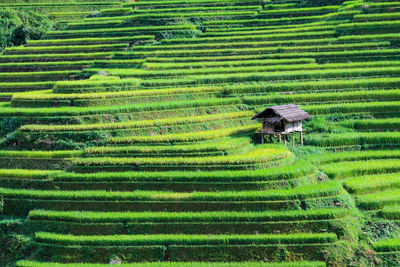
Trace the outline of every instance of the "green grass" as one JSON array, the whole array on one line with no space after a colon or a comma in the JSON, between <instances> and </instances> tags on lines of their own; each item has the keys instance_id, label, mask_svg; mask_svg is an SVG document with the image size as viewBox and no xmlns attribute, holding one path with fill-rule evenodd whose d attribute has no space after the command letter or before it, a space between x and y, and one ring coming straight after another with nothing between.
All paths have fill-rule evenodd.
<instances>
[{"instance_id":1,"label":"green grass","mask_svg":"<svg viewBox=\"0 0 400 267\"><path fill-rule=\"evenodd\" d=\"M376 68L389 67L399 67L400 63L395 61L390 61L388 62L373 62L351 63L323 64L307 64L285 65L263 66L226 67L226 68L221 67L215 68L193 69L181 70L183 69L171 70L155 70L129 69L109 69L107 70L111 75L118 76L122 78L133 77L145 79L154 78L165 78L173 77L212 74L238 73L275 72L281 71L322 70L341 69L364 68L371 68L378 67ZM84 71L92 74L98 73L102 69L93 68L95 69L89 68Z\"/></svg>"},{"instance_id":2,"label":"green grass","mask_svg":"<svg viewBox=\"0 0 400 267\"><path fill-rule=\"evenodd\" d=\"M262 222L271 221L269 222L286 221L333 220L345 217L349 213L344 209L315 209L317 210L297 211L285 211L239 212L222 211L220 212L181 212L177 213L169 212L101 212L79 211L61 211L39 210L34 210L29 213L29 220L48 221L78 222L81 223L94 223L105 222L109 223L124 222L187 222Z\"/></svg>"},{"instance_id":3,"label":"green grass","mask_svg":"<svg viewBox=\"0 0 400 267\"><path fill-rule=\"evenodd\" d=\"M391 220L400 220L400 205L396 204L397 205L390 205L384 206L382 210L381 209L380 214L384 219Z\"/></svg>"},{"instance_id":4,"label":"green grass","mask_svg":"<svg viewBox=\"0 0 400 267\"><path fill-rule=\"evenodd\" d=\"M400 133L396 132L359 132L355 133L350 132L346 133L319 134L310 134L305 137L305 143L309 145L319 146L326 147L332 146L337 147L345 146L362 145L394 145L400 143Z\"/></svg>"},{"instance_id":5,"label":"green grass","mask_svg":"<svg viewBox=\"0 0 400 267\"><path fill-rule=\"evenodd\" d=\"M400 190L398 189L390 189L392 190L387 190L379 192L375 192L371 194L367 194L358 196L356 200L357 205L362 209L371 210L376 210L381 209L385 206L387 205L400 204Z\"/></svg>"},{"instance_id":6,"label":"green grass","mask_svg":"<svg viewBox=\"0 0 400 267\"><path fill-rule=\"evenodd\" d=\"M206 12L225 11L229 11L234 10L232 11L243 10L260 10L262 7L259 5L250 5L248 6L234 6L212 7L183 7L175 8L171 7L167 8L147 9L137 9L135 10L131 9L133 14L144 14L165 13L182 13L180 12L194 13L208 11Z\"/></svg>"},{"instance_id":7,"label":"green grass","mask_svg":"<svg viewBox=\"0 0 400 267\"><path fill-rule=\"evenodd\" d=\"M187 38L165 39L161 40L161 44L183 44L208 43L216 43L221 42L223 43L241 41L252 41L281 40L288 40L303 39L300 37L310 37L310 33L315 34L313 35L318 36L317 32L323 32L318 35L321 36L325 35L322 33L331 31L335 29L335 26L317 26L313 27L300 27L285 29L286 28L281 28L269 30L268 29L264 30L260 27L248 28L241 27L237 28L229 28L228 27L229 31L225 28L217 29L209 29L206 33L201 35L201 38ZM224 31L230 32L235 32L235 36L224 36ZM208 34L211 37L207 37Z\"/></svg>"},{"instance_id":8,"label":"green grass","mask_svg":"<svg viewBox=\"0 0 400 267\"><path fill-rule=\"evenodd\" d=\"M51 39L69 39L73 38L102 37L116 37L129 36L134 33L141 35L153 33L156 33L160 31L167 31L171 32L176 31L195 31L196 27L193 25L169 25L165 26L150 26L136 27L114 28L107 28L83 30L73 30L57 31L49 32L46 36L46 38Z\"/></svg>"},{"instance_id":9,"label":"green grass","mask_svg":"<svg viewBox=\"0 0 400 267\"><path fill-rule=\"evenodd\" d=\"M238 138L228 138L218 141L200 144L187 145L173 146L128 146L102 147L100 146L96 147L86 148L84 152L86 156L93 156L110 155L123 156L138 155L147 156L152 155L152 157L156 156L160 156L165 153L171 153L179 155L181 153L205 153L218 151L227 153L227 151L232 151L243 147L250 144L250 139L247 137L240 137Z\"/></svg>"},{"instance_id":10,"label":"green grass","mask_svg":"<svg viewBox=\"0 0 400 267\"><path fill-rule=\"evenodd\" d=\"M310 160L317 164L323 164L339 162L344 161L355 161L385 159L396 159L400 158L400 150L372 150L370 151L366 150L361 151L356 151L328 153L320 154L322 155L311 156Z\"/></svg>"},{"instance_id":11,"label":"green grass","mask_svg":"<svg viewBox=\"0 0 400 267\"><path fill-rule=\"evenodd\" d=\"M394 100L400 96L400 90L372 90L370 91L354 91L336 92L310 93L302 94L280 95L258 96L246 97L243 99L244 103L251 105L274 104L285 104L294 103L299 104L312 102L312 104L317 103L337 102L338 101L346 102L376 100ZM377 129L389 129L387 128L399 129L400 127L394 128L400 124L397 119L377 120L348 120L339 124L356 129L362 129L366 130ZM378 124L374 127L370 127L370 125L374 125L374 122Z\"/></svg>"},{"instance_id":12,"label":"green grass","mask_svg":"<svg viewBox=\"0 0 400 267\"><path fill-rule=\"evenodd\" d=\"M78 236L57 234L42 232L35 233L35 240L41 243L45 243L65 245L94 245L103 246L118 245L123 246L142 245L224 245L267 244L302 244L331 243L337 240L336 234L331 233L299 234L285 234L267 235L263 234L255 235L139 235L97 236Z\"/></svg>"},{"instance_id":13,"label":"green grass","mask_svg":"<svg viewBox=\"0 0 400 267\"><path fill-rule=\"evenodd\" d=\"M400 249L400 239L396 238L392 238L394 239L388 239L382 240L373 244L373 247L375 251L380 252L392 252L399 251Z\"/></svg>"},{"instance_id":14,"label":"green grass","mask_svg":"<svg viewBox=\"0 0 400 267\"><path fill-rule=\"evenodd\" d=\"M119 16L107 18L99 18L87 19L83 22L73 23L69 23L68 26L72 26L73 29L77 27L73 27L82 25L82 28L89 28L90 24L102 23L113 22L120 23L122 27L131 22L142 21L148 22L152 20L163 19L191 18L207 17L208 18L217 17L220 19L240 19L240 17L247 18L256 16L258 14L257 11L248 11L244 10L236 11L220 11L216 11L206 12L188 12L164 13L160 13L136 14L124 16ZM119 25L115 25L118 27Z\"/></svg>"},{"instance_id":15,"label":"green grass","mask_svg":"<svg viewBox=\"0 0 400 267\"><path fill-rule=\"evenodd\" d=\"M147 62L143 64L143 69L162 70L170 69L201 68L205 68L210 67L210 68L222 66L223 67L259 66L277 65L294 64L300 64L315 63L315 60L310 58L300 58L298 59L288 59L266 60L250 60L228 61L204 62L199 62L177 63L152 63Z\"/></svg>"},{"instance_id":16,"label":"green grass","mask_svg":"<svg viewBox=\"0 0 400 267\"><path fill-rule=\"evenodd\" d=\"M0 169L0 178L24 179L33 179L31 180L38 179L49 179L54 176L58 174L62 173L62 171L44 170L36 170L16 169Z\"/></svg>"},{"instance_id":17,"label":"green grass","mask_svg":"<svg viewBox=\"0 0 400 267\"><path fill-rule=\"evenodd\" d=\"M391 101L371 102L362 102L334 104L326 104L308 105L301 107L309 113L315 115L324 115L344 113L360 113L364 112L379 113L383 113L396 112L400 111L400 102L396 101ZM313 135L313 138L310 138L314 144L327 145L329 144L334 145L338 145L348 143L358 143L361 141L356 138L361 138L366 137L365 140L372 140L372 139L368 139L369 135L373 139L374 136L379 139L379 135L385 136L386 134L389 136L393 135L393 133L384 133L349 133L349 138L347 138L342 134L333 134ZM325 140L321 141L317 141L322 135ZM350 139L350 135L354 138L352 142ZM330 141L324 137L331 137Z\"/></svg>"},{"instance_id":18,"label":"green grass","mask_svg":"<svg viewBox=\"0 0 400 267\"><path fill-rule=\"evenodd\" d=\"M42 62L65 61L81 61L88 60L103 59L107 59L111 58L114 54L113 52L96 52L92 53L71 53L51 54L15 55L4 55L0 57L0 63L19 62Z\"/></svg>"},{"instance_id":19,"label":"green grass","mask_svg":"<svg viewBox=\"0 0 400 267\"><path fill-rule=\"evenodd\" d=\"M184 108L195 107L217 106L224 105L232 105L240 103L240 98L211 98L204 100L197 100L179 101L163 102L148 104L142 104L117 106L85 107L71 107L49 108L19 108L5 107L0 109L0 116L35 116L39 117L48 116L79 116L101 114L119 113L136 112L142 112L156 110L164 110Z\"/></svg>"},{"instance_id":20,"label":"green grass","mask_svg":"<svg viewBox=\"0 0 400 267\"><path fill-rule=\"evenodd\" d=\"M323 262L315 262L317 261L309 262L301 261L299 262L283 262L279 263L271 262L166 262L144 263L134 263L130 264L125 263L119 265L122 267L324 267L327 265ZM20 261L17 263L17 267L80 267L108 267L110 264L99 264L79 263L75 263L65 264L53 262L46 263L31 261Z\"/></svg>"},{"instance_id":21,"label":"green grass","mask_svg":"<svg viewBox=\"0 0 400 267\"><path fill-rule=\"evenodd\" d=\"M231 83L258 82L268 81L281 82L285 81L306 80L352 78L356 78L376 76L398 76L400 73L399 68L393 67L378 67L376 68L362 68L315 70L305 71L307 70L295 71L280 71L268 73L248 73L217 75L213 74L192 76L166 79L155 79L143 80L141 84L146 88L169 86L188 86L216 84Z\"/></svg>"},{"instance_id":22,"label":"green grass","mask_svg":"<svg viewBox=\"0 0 400 267\"><path fill-rule=\"evenodd\" d=\"M94 44L92 45L101 44L106 44L130 42L151 41L155 40L153 35L140 35L138 36L119 37L97 38L81 38L65 39L43 40L29 40L26 46L28 47L33 46L63 46L70 45L68 46L75 45L83 45Z\"/></svg>"},{"instance_id":23,"label":"green grass","mask_svg":"<svg viewBox=\"0 0 400 267\"><path fill-rule=\"evenodd\" d=\"M169 118L162 119L156 120L145 120L137 121L121 122L109 123L87 124L65 125L25 125L20 128L21 131L30 132L34 132L38 131L43 132L86 131L113 130L135 128L156 127L181 124L198 123L217 120L230 119L249 117L253 115L254 113L250 111L244 111L245 112L222 113L224 114L207 115L187 117Z\"/></svg>"},{"instance_id":24,"label":"green grass","mask_svg":"<svg viewBox=\"0 0 400 267\"><path fill-rule=\"evenodd\" d=\"M260 128L259 125L251 124L253 125L241 126L237 127L214 130L210 130L202 131L191 133L183 133L171 134L152 136L139 136L117 137L111 138L107 141L111 144L124 144L147 143L164 143L168 142L172 143L177 142L191 142L209 140L215 139L228 136L250 133Z\"/></svg>"},{"instance_id":25,"label":"green grass","mask_svg":"<svg viewBox=\"0 0 400 267\"><path fill-rule=\"evenodd\" d=\"M50 93L51 91L17 94L13 95L13 103L21 101L29 101L34 107L36 101L65 100L75 100L77 106L80 100L104 100L104 104L109 99L133 98L138 100L141 98L149 98L153 96L162 96L169 97L190 94L207 94L206 98L218 93L228 95L261 93L266 91L273 92L283 92L288 91L299 92L319 91L317 92L340 90L363 90L386 89L393 89L400 86L400 78L368 78L366 79L336 80L308 81L268 83L264 82L247 84L236 84L230 85L187 87L155 89L147 90L138 88L137 90L123 91L117 90L126 90L129 88L134 88L134 85L120 88L117 85L119 81L116 81L115 88L112 81L109 81L112 92L100 92L96 93L96 91L106 91L107 86L103 87L93 87L89 89L74 87L69 88L69 82L64 84L68 87L59 85L59 90L65 92L72 90L67 94ZM361 95L365 95L377 99L381 98L383 99L392 98L397 92L397 90L379 90L370 92L366 91L327 93L299 95L270 95L254 97L249 97L242 99L246 103L281 103L278 101L292 101L298 99L314 99L319 97L323 98L356 99ZM35 83L27 83L23 86L30 87L35 87ZM85 93L85 91L95 91L92 93ZM77 83L71 82L71 86ZM362 100L366 100L365 96ZM128 80L124 79L122 82ZM15 84L12 86L19 86ZM269 102L262 102L270 100Z\"/></svg>"},{"instance_id":26,"label":"green grass","mask_svg":"<svg viewBox=\"0 0 400 267\"><path fill-rule=\"evenodd\" d=\"M309 32L311 33L297 35L298 40L290 37L291 36L284 36L285 38L274 40L274 35L264 36L258 36L260 35L238 39L234 42L226 37L227 41L219 40L215 42L203 40L203 42L195 43L180 43L166 44L151 46L141 45L143 46L136 46L131 49L134 51L149 51L166 50L170 51L175 50L211 49L219 49L234 48L238 49L243 48L271 47L278 46L284 46L327 45L332 43L336 40L334 38L330 38L329 34L318 32ZM324 38L326 34L328 38Z\"/></svg>"},{"instance_id":27,"label":"green grass","mask_svg":"<svg viewBox=\"0 0 400 267\"><path fill-rule=\"evenodd\" d=\"M226 0L215 2L215 0L178 0L180 1L172 0L166 1L150 1L136 2L125 4L123 6L130 7L139 7L143 8L148 6L152 8L167 7L172 7L187 6L188 4L192 6L223 6L240 5L238 6L245 5L243 6L250 5L258 5L261 3L257 0Z\"/></svg>"},{"instance_id":28,"label":"green grass","mask_svg":"<svg viewBox=\"0 0 400 267\"><path fill-rule=\"evenodd\" d=\"M88 92L86 93L95 92L118 91L131 90L137 88L140 84L140 80L136 79L127 79L121 80L118 78L113 79L105 80L97 80L91 80L69 81L63 81L57 82L53 91L55 93L81 93Z\"/></svg>"},{"instance_id":29,"label":"green grass","mask_svg":"<svg viewBox=\"0 0 400 267\"><path fill-rule=\"evenodd\" d=\"M304 15L319 14L323 14L333 12L337 12L340 6L324 6L320 7L300 8L285 9L271 10L264 10L260 12L261 17L283 16Z\"/></svg>"},{"instance_id":30,"label":"green grass","mask_svg":"<svg viewBox=\"0 0 400 267\"><path fill-rule=\"evenodd\" d=\"M95 63L92 61L70 61L72 62L64 61L60 61L56 62L34 62L12 63L0 63L0 70L7 72L11 72L15 71L20 72L28 71L47 70L62 70L66 69L67 70L82 69L85 67L89 67Z\"/></svg>"},{"instance_id":31,"label":"green grass","mask_svg":"<svg viewBox=\"0 0 400 267\"><path fill-rule=\"evenodd\" d=\"M129 48L129 43L121 43L119 44L112 44L90 45L85 45L63 46L45 46L41 47L37 46L27 47L13 47L7 48L4 52L5 55L9 55L34 54L40 54L63 53L81 53L86 51L91 53L96 52L116 51Z\"/></svg>"},{"instance_id":32,"label":"green grass","mask_svg":"<svg viewBox=\"0 0 400 267\"><path fill-rule=\"evenodd\" d=\"M370 131L371 130L396 130L400 129L400 119L398 118L381 118L379 119L371 119L351 120L347 120L340 122L340 125L358 130ZM386 98L389 99L391 98Z\"/></svg>"},{"instance_id":33,"label":"green grass","mask_svg":"<svg viewBox=\"0 0 400 267\"><path fill-rule=\"evenodd\" d=\"M4 150L0 150L0 158L17 158L30 158L38 158L36 159L45 158L72 158L82 156L83 152L81 151L73 151L75 150L67 151L30 151L26 150L22 151Z\"/></svg>"},{"instance_id":34,"label":"green grass","mask_svg":"<svg viewBox=\"0 0 400 267\"><path fill-rule=\"evenodd\" d=\"M392 189L400 188L400 173L393 173L385 174L383 169L383 171L379 171L374 175L364 176L360 176L352 178L349 178L344 181L344 185L349 192L357 194L368 194L368 193ZM384 167L381 168L384 169Z\"/></svg>"},{"instance_id":35,"label":"green grass","mask_svg":"<svg viewBox=\"0 0 400 267\"><path fill-rule=\"evenodd\" d=\"M314 185L294 188L292 189L281 189L265 191L242 191L204 192L178 193L159 191L146 191L124 192L94 191L64 191L42 190L10 189L0 188L0 193L4 198L23 199L54 200L89 200L128 201L177 201L181 202L206 201L270 201L291 200L335 196L341 193L343 189L340 183L334 181Z\"/></svg>"},{"instance_id":36,"label":"green grass","mask_svg":"<svg viewBox=\"0 0 400 267\"><path fill-rule=\"evenodd\" d=\"M63 172L54 177L56 182L128 182L141 181L158 182L173 181L177 182L181 181L186 182L243 182L266 181L287 180L312 174L316 170L314 165L305 161L298 161L291 165L287 165L283 167L271 168L256 170L230 171L196 172L198 171L179 171L179 170L164 172L100 172L96 173L82 174Z\"/></svg>"},{"instance_id":37,"label":"green grass","mask_svg":"<svg viewBox=\"0 0 400 267\"><path fill-rule=\"evenodd\" d=\"M272 47L281 46L286 47L291 46L295 47L309 45L309 46L322 45L328 45L334 43L335 41L331 34L324 32L311 32L309 33L299 33L296 38L286 35L280 34L282 38L273 34L265 36L264 35L244 36L239 36L235 38L237 40L230 40L229 38L223 39L218 39L214 42L205 40L203 42L175 43L170 44L166 43L158 46L137 46L133 48L133 51L147 51L168 50L168 51L175 50L212 49L220 49L233 48L237 49L244 48ZM203 38L200 40L207 39L209 38Z\"/></svg>"},{"instance_id":38,"label":"green grass","mask_svg":"<svg viewBox=\"0 0 400 267\"><path fill-rule=\"evenodd\" d=\"M55 83L54 81L52 82L8 82L0 83L0 90L3 92L16 92L20 91L39 90L52 89Z\"/></svg>"},{"instance_id":39,"label":"green grass","mask_svg":"<svg viewBox=\"0 0 400 267\"><path fill-rule=\"evenodd\" d=\"M144 51L135 51L131 54L139 58L150 57L152 56L157 57L185 57L192 56L196 57L207 56L219 56L242 55L251 55L271 53L272 54L276 53L311 52L318 52L341 51L346 51L366 49L374 49L387 47L391 46L389 42L367 42L363 43L335 44L308 46L289 46L275 47L237 48L233 50L228 48L214 49L208 49L186 50L185 49L172 51L168 50Z\"/></svg>"},{"instance_id":40,"label":"green grass","mask_svg":"<svg viewBox=\"0 0 400 267\"><path fill-rule=\"evenodd\" d=\"M69 77L70 76L79 74L81 72L78 70L68 70L66 71L52 71L30 72L4 72L0 73L0 81L4 82L5 81L22 81L20 82L29 81L38 81L55 80L65 79Z\"/></svg>"},{"instance_id":41,"label":"green grass","mask_svg":"<svg viewBox=\"0 0 400 267\"><path fill-rule=\"evenodd\" d=\"M354 176L364 175L369 174L380 174L392 172L396 172L400 170L400 161L397 159L383 159L379 160L354 161L347 161L325 165L321 167L324 172L328 174L332 178L344 178Z\"/></svg>"},{"instance_id":42,"label":"green grass","mask_svg":"<svg viewBox=\"0 0 400 267\"><path fill-rule=\"evenodd\" d=\"M337 13L331 13L324 15L315 15L295 17L287 17L267 19L261 19L253 20L255 19L239 20L229 20L211 21L207 21L202 24L212 27L219 27L229 25L251 26L255 26L260 25L260 26L271 25L276 25L299 24L303 24L315 22L318 22L327 18L337 15Z\"/></svg>"},{"instance_id":43,"label":"green grass","mask_svg":"<svg viewBox=\"0 0 400 267\"><path fill-rule=\"evenodd\" d=\"M366 22L388 20L399 20L400 18L400 13L396 12L397 13L392 13L374 14L363 14L357 15L354 17L354 21L359 22Z\"/></svg>"},{"instance_id":44,"label":"green grass","mask_svg":"<svg viewBox=\"0 0 400 267\"><path fill-rule=\"evenodd\" d=\"M365 32L369 33L373 32L380 33L390 33L392 32L397 33L400 27L400 22L395 20L392 20L388 21L381 21L363 22L359 22L344 24L342 24L337 27L337 31L342 34L364 34Z\"/></svg>"},{"instance_id":45,"label":"green grass","mask_svg":"<svg viewBox=\"0 0 400 267\"><path fill-rule=\"evenodd\" d=\"M276 147L267 147L263 146L249 151L242 154L235 155L219 156L186 157L169 157L159 158L155 157L139 158L118 158L110 157L88 158L76 158L72 160L72 164L76 166L96 167L107 166L142 166L151 165L164 166L173 165L179 166L192 165L198 166L209 165L228 165L253 164L267 162L287 158L293 155L284 148Z\"/></svg>"},{"instance_id":46,"label":"green grass","mask_svg":"<svg viewBox=\"0 0 400 267\"><path fill-rule=\"evenodd\" d=\"M400 34L392 33L388 34L375 34L355 35L347 35L341 36L337 38L336 42L360 42L371 41L376 40L374 41L391 40L399 40L400 38Z\"/></svg>"},{"instance_id":47,"label":"green grass","mask_svg":"<svg viewBox=\"0 0 400 267\"><path fill-rule=\"evenodd\" d=\"M306 52L280 53L273 53L250 55L235 55L213 56L208 56L204 55L201 57L196 56L176 57L152 57L146 58L148 62L181 62L204 61L202 62L211 61L245 60L266 59L277 59L300 58L311 57L323 61L330 60L334 62L345 62L350 59L359 61L361 59L368 61L382 58L389 59L397 58L400 49L394 48L388 48L386 49L359 49L351 51ZM122 54L117 52L117 55Z\"/></svg>"}]
</instances>

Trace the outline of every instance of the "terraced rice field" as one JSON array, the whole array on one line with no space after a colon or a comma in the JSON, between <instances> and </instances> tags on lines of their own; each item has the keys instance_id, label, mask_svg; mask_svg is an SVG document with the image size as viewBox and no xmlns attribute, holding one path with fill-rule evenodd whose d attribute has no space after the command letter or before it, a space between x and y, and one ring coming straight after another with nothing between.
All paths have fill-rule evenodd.
<instances>
[{"instance_id":1,"label":"terraced rice field","mask_svg":"<svg viewBox=\"0 0 400 267\"><path fill-rule=\"evenodd\" d=\"M196 266L203 267L246 267L399 266L400 258L400 2L391 0L313 1L283 0L150 0L130 1L94 0L64 1L2 0L0 7L32 10L45 13L59 23L40 40L29 40L25 45L5 48L0 58L0 266L38 267L103 266L114 263L122 266L165 267ZM261 145L257 133L262 124L250 118L268 106L296 104L313 116L304 123L304 146L298 146L300 138L285 146L276 140Z\"/></svg>"}]
</instances>

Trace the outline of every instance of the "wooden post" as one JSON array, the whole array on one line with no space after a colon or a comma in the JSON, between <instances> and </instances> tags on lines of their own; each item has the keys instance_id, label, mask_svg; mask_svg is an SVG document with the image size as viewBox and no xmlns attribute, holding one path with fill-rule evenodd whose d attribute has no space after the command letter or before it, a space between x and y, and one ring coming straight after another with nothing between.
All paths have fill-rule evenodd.
<instances>
[{"instance_id":1,"label":"wooden post","mask_svg":"<svg viewBox=\"0 0 400 267\"><path fill-rule=\"evenodd\" d=\"M296 133L295 128L295 122L293 122L292 125L293 132L292 133L292 147L295 147L295 131Z\"/></svg>"},{"instance_id":2,"label":"wooden post","mask_svg":"<svg viewBox=\"0 0 400 267\"><path fill-rule=\"evenodd\" d=\"M277 135L279 136L279 142L280 144L282 140L281 139L281 134Z\"/></svg>"},{"instance_id":3,"label":"wooden post","mask_svg":"<svg viewBox=\"0 0 400 267\"><path fill-rule=\"evenodd\" d=\"M284 135L284 144L286 147L287 143L287 135Z\"/></svg>"},{"instance_id":4,"label":"wooden post","mask_svg":"<svg viewBox=\"0 0 400 267\"><path fill-rule=\"evenodd\" d=\"M264 144L264 137L263 133L260 133L261 140L261 144Z\"/></svg>"},{"instance_id":5,"label":"wooden post","mask_svg":"<svg viewBox=\"0 0 400 267\"><path fill-rule=\"evenodd\" d=\"M303 133L304 132L300 131L300 141L302 147L303 145Z\"/></svg>"},{"instance_id":6,"label":"wooden post","mask_svg":"<svg viewBox=\"0 0 400 267\"><path fill-rule=\"evenodd\" d=\"M293 131L292 136L292 147L296 146L295 145L295 131Z\"/></svg>"}]
</instances>

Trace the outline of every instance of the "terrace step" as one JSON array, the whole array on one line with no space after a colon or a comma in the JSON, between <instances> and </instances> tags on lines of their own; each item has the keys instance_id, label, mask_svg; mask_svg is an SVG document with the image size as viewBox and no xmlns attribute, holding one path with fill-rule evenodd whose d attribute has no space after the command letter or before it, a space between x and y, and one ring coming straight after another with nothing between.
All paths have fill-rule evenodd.
<instances>
[{"instance_id":1,"label":"terrace step","mask_svg":"<svg viewBox=\"0 0 400 267\"><path fill-rule=\"evenodd\" d=\"M302 252L312 250L315 252L311 254L309 253L303 255L309 260L317 260L322 258L322 250L337 240L336 235L331 233L316 234L260 235L178 235L155 235L119 235L102 236L100 240L98 236L76 236L39 232L34 236L38 246L52 251L52 254L63 261L71 262L78 261L85 255L84 251L90 248L88 245L97 245L96 252L90 260L93 261L105 261L100 259L110 256L109 246L118 245L118 249L124 249L122 255L125 255L126 249L130 249L134 251L142 251L141 255L134 253L134 257L130 256L130 261L140 261L146 255L150 261L160 261L164 255L172 260L183 261L198 261L205 260L212 255L216 261L243 260L257 260L263 257L272 258L271 256L267 256L279 251L279 247L283 246L290 251ZM69 254L73 251L76 253L72 260ZM161 249L159 253L154 253L154 248ZM237 254L240 250L246 251L245 253ZM254 252L260 252L266 251L260 255ZM215 253L215 249L220 253ZM149 257L152 253L154 257ZM61 251L62 247L66 250Z\"/></svg>"},{"instance_id":2,"label":"terrace step","mask_svg":"<svg viewBox=\"0 0 400 267\"><path fill-rule=\"evenodd\" d=\"M69 70L65 71L53 71L31 72L4 72L0 73L0 83L11 82L41 82L52 81L72 79L78 78L78 77L81 72L80 70Z\"/></svg>"},{"instance_id":3,"label":"terrace step","mask_svg":"<svg viewBox=\"0 0 400 267\"><path fill-rule=\"evenodd\" d=\"M29 40L25 46L26 47L35 47L56 46L66 46L89 45L113 44L124 43L128 43L132 46L134 44L150 42L154 41L154 35L144 35L142 36L136 36L120 37L98 38L83 38L65 39L43 40Z\"/></svg>"},{"instance_id":4,"label":"terrace step","mask_svg":"<svg viewBox=\"0 0 400 267\"><path fill-rule=\"evenodd\" d=\"M45 171L41 170L11 169L2 169L0 176L3 187L12 188L58 189L63 190L102 190L123 191L146 190L160 190L160 188L169 191L183 192L202 191L217 191L236 190L240 191L266 189L291 188L302 185L307 185L313 182L316 178L315 167L309 163L305 162L295 162L291 165L286 165L282 167L250 171L216 171L212 173L193 172L183 171L159 172L141 172L97 173L89 174L67 173L51 170ZM82 155L81 151L37 152L15 152L13 153L5 151L2 153L10 158L18 159L15 155L36 157L41 156L45 161L49 161L49 155L63 157L69 157ZM21 161L21 157L17 160Z\"/></svg>"},{"instance_id":5,"label":"terrace step","mask_svg":"<svg viewBox=\"0 0 400 267\"><path fill-rule=\"evenodd\" d=\"M241 154L222 156L198 157L173 157L155 158L151 157L141 158L132 158L122 157L118 158L104 157L73 159L70 170L77 172L120 171L130 171L145 170L149 171L156 170L173 170L179 168L182 170L232 170L255 169L266 167L278 162L280 160L290 158L293 154L280 147L274 147L263 146L245 152Z\"/></svg>"},{"instance_id":6,"label":"terrace step","mask_svg":"<svg viewBox=\"0 0 400 267\"><path fill-rule=\"evenodd\" d=\"M130 43L118 43L114 44L89 45L64 46L41 46L21 47L17 47L7 48L3 51L3 55L26 55L49 54L57 54L80 53L89 53L104 52L123 51L128 49Z\"/></svg>"},{"instance_id":7,"label":"terrace step","mask_svg":"<svg viewBox=\"0 0 400 267\"><path fill-rule=\"evenodd\" d=\"M46 190L0 189L4 199L4 215L25 216L33 209L61 210L66 211L76 210L95 211L167 211L172 212L193 211L258 211L276 209L296 209L312 207L318 204L320 208L337 206L346 207L354 207L354 203L343 190L339 183L332 182L289 189L261 191L220 192L174 193L147 191L121 192L91 191L64 191Z\"/></svg>"},{"instance_id":8,"label":"terrace step","mask_svg":"<svg viewBox=\"0 0 400 267\"><path fill-rule=\"evenodd\" d=\"M158 212L154 213L144 212L83 212L34 210L29 213L28 225L37 231L79 235L119 235L126 234L130 235L137 234L250 234L289 234L307 232L317 233L328 232L333 232L341 236L346 229L346 223L342 221L347 219L349 212L343 209L323 209L322 210L296 211L241 212L186 212L178 213Z\"/></svg>"},{"instance_id":9,"label":"terrace step","mask_svg":"<svg viewBox=\"0 0 400 267\"><path fill-rule=\"evenodd\" d=\"M292 261L288 262L227 262L213 262L213 266L218 267L326 267L325 262L311 261L307 262L303 261ZM124 267L207 267L211 264L208 262L171 262L165 263L159 262L157 263L145 263L123 264ZM17 267L48 267L52 266L63 267L71 267L79 265L79 267L93 267L91 264L77 263L64 264L52 262L21 261L17 262ZM96 264L96 267L108 267L109 264Z\"/></svg>"}]
</instances>

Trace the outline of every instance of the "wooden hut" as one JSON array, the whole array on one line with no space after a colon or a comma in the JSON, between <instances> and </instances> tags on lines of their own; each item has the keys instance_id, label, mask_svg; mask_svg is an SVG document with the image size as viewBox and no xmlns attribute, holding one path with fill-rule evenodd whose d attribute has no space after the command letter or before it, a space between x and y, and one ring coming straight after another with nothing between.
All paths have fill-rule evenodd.
<instances>
[{"instance_id":1,"label":"wooden hut","mask_svg":"<svg viewBox=\"0 0 400 267\"><path fill-rule=\"evenodd\" d=\"M300 133L300 141L303 146L303 136L302 121L311 117L308 113L301 109L297 105L291 104L287 105L273 106L267 108L263 111L254 116L252 119L259 119L262 123L262 128L259 133L261 138L261 143L264 143L264 135L269 135L272 142L272 136L278 136L280 142L283 135L285 146L288 139L288 135L292 133L292 145L294 146L295 135L296 131Z\"/></svg>"}]
</instances>

